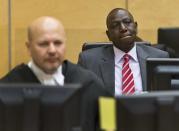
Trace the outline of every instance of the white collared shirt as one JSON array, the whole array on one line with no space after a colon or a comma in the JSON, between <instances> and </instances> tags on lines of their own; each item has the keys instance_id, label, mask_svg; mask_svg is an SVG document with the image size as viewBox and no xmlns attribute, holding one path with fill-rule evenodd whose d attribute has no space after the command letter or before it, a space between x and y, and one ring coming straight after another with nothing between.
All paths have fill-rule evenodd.
<instances>
[{"instance_id":1,"label":"white collared shirt","mask_svg":"<svg viewBox=\"0 0 179 131\"><path fill-rule=\"evenodd\" d=\"M45 85L64 85L64 77L62 73L62 66L59 66L59 67L55 73L51 75L47 74L43 71L32 61L31 60L28 64L28 66L33 72L41 83Z\"/></svg>"},{"instance_id":2,"label":"white collared shirt","mask_svg":"<svg viewBox=\"0 0 179 131\"><path fill-rule=\"evenodd\" d=\"M136 94L142 92L142 82L140 69L139 62L137 57L136 48L136 43L133 48L126 54L128 54L132 57L129 61L129 65L132 71L134 79L135 91ZM123 57L126 53L122 51L114 46L113 46L115 58L115 96L121 95L122 93L122 67L124 60L123 62Z\"/></svg>"}]
</instances>

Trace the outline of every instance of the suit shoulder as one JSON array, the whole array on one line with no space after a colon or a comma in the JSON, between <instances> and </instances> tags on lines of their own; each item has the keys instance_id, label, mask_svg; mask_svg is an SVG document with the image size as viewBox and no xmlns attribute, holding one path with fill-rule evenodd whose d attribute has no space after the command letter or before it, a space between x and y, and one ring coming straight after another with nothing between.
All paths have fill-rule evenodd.
<instances>
[{"instance_id":1,"label":"suit shoulder","mask_svg":"<svg viewBox=\"0 0 179 131\"><path fill-rule=\"evenodd\" d=\"M142 44L138 44L137 46L141 48L150 54L156 55L160 55L165 57L169 57L169 56L168 52L158 49L154 47Z\"/></svg>"},{"instance_id":2,"label":"suit shoulder","mask_svg":"<svg viewBox=\"0 0 179 131\"><path fill-rule=\"evenodd\" d=\"M19 65L14 68L8 73L3 77L2 77L0 81L3 82L9 82L7 81L12 82L18 82L18 80L22 80L28 75L32 76L33 74L29 67L28 66L24 64L21 64Z\"/></svg>"},{"instance_id":3,"label":"suit shoulder","mask_svg":"<svg viewBox=\"0 0 179 131\"><path fill-rule=\"evenodd\" d=\"M69 77L69 75L71 79L79 81L80 80L83 84L83 82L87 83L85 82L89 82L93 81L98 82L98 80L101 81L97 76L96 74L89 70L85 69L79 65L75 64L72 63L68 61L69 62L65 62L67 63L63 65L66 65L62 67L66 67L65 66L68 68L64 69L63 68L63 72L65 76L65 77Z\"/></svg>"},{"instance_id":4,"label":"suit shoulder","mask_svg":"<svg viewBox=\"0 0 179 131\"><path fill-rule=\"evenodd\" d=\"M22 72L24 72L28 67L24 64L20 64L22 65L19 65L14 68L3 77L14 75L17 75L21 73Z\"/></svg>"}]
</instances>

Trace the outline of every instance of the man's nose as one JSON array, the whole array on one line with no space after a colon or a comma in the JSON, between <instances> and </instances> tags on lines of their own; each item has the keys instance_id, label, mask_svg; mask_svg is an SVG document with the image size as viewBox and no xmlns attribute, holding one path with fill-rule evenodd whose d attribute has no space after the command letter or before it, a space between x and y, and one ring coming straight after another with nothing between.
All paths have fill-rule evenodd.
<instances>
[{"instance_id":1,"label":"man's nose","mask_svg":"<svg viewBox=\"0 0 179 131\"><path fill-rule=\"evenodd\" d=\"M124 24L124 23L119 24L122 25L120 27L121 33L123 33L127 31L127 29L125 25Z\"/></svg>"},{"instance_id":2,"label":"man's nose","mask_svg":"<svg viewBox=\"0 0 179 131\"><path fill-rule=\"evenodd\" d=\"M56 48L54 44L55 43L50 43L48 50L49 53L53 53L56 52Z\"/></svg>"}]
</instances>

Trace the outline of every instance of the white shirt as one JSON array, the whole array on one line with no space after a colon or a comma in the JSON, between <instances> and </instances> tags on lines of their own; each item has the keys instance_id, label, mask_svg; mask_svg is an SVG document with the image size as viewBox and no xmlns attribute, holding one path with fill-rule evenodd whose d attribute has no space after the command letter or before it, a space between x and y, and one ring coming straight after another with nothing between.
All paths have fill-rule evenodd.
<instances>
[{"instance_id":1,"label":"white shirt","mask_svg":"<svg viewBox=\"0 0 179 131\"><path fill-rule=\"evenodd\" d=\"M31 60L28 64L28 66L33 72L41 83L45 85L64 85L64 77L62 73L62 66L59 66L59 67L55 73L51 75L52 74L47 74L43 71L32 61Z\"/></svg>"},{"instance_id":2,"label":"white shirt","mask_svg":"<svg viewBox=\"0 0 179 131\"><path fill-rule=\"evenodd\" d=\"M136 48L136 43L133 48L126 54L128 54L132 57L131 58L129 61L129 65L132 71L134 79L135 90L135 94L141 93L142 91L142 82L140 69L139 62L137 57ZM124 63L123 57L126 53L122 51L114 46L113 46L115 58L115 96L121 95L122 93L122 69L123 61Z\"/></svg>"}]
</instances>

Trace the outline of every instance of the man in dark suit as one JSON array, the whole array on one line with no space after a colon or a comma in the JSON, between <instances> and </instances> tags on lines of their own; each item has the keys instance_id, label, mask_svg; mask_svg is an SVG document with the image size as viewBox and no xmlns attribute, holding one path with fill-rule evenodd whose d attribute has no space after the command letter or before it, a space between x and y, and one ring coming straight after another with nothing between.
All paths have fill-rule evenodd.
<instances>
[{"instance_id":1,"label":"man in dark suit","mask_svg":"<svg viewBox=\"0 0 179 131\"><path fill-rule=\"evenodd\" d=\"M124 66L124 56L128 55L129 59L129 67L132 73L130 80L133 84L130 90L134 90L134 93L139 93L146 90L146 66L145 62L146 58L151 57L168 57L168 53L149 46L146 46L145 43L141 44L136 44L135 41L137 33L137 22L135 22L133 16L128 10L120 8L115 8L108 14L106 22L107 26L107 30L106 33L109 39L114 44L104 46L97 48L91 49L84 51L79 55L79 59L78 63L83 67L92 71L98 75L102 80L106 86L107 90L113 94L118 95L123 94L125 89L122 88L125 84L124 76L125 78L125 73L122 74ZM132 84L127 80L126 80L128 85ZM131 92L126 92L129 93Z\"/></svg>"},{"instance_id":2,"label":"man in dark suit","mask_svg":"<svg viewBox=\"0 0 179 131\"><path fill-rule=\"evenodd\" d=\"M82 120L81 118L82 125L85 131L89 131L94 130L97 119L97 100L99 95L104 95L106 94L102 87L104 86L102 84L95 74L80 67L64 59L65 50L66 36L64 28L60 21L54 18L50 17L40 17L31 24L28 29L28 41L26 44L32 59L28 64L22 64L17 66L12 70L5 76L0 80L0 83L23 83L30 84L34 83L48 85L63 85L67 83L70 84L82 84L83 88L86 88L85 92L82 96Z\"/></svg>"}]
</instances>

